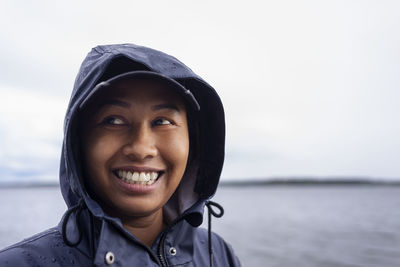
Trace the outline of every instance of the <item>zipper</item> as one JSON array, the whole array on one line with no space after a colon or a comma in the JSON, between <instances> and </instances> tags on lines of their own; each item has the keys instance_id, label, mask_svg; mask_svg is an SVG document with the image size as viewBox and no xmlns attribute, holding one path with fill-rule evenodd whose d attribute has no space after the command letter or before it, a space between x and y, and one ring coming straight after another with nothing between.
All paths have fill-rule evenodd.
<instances>
[{"instance_id":1,"label":"zipper","mask_svg":"<svg viewBox=\"0 0 400 267\"><path fill-rule=\"evenodd\" d=\"M160 242L158 248L158 258L160 262L162 267L167 267L167 264L164 253L163 253L164 251L163 250L166 237L166 231L162 236L160 240Z\"/></svg>"}]
</instances>

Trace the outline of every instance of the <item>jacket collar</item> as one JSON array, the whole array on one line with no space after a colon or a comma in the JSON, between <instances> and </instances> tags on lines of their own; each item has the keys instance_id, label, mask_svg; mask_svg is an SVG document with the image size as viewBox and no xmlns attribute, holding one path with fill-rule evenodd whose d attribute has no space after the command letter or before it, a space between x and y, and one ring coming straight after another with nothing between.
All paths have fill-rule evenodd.
<instances>
[{"instance_id":1,"label":"jacket collar","mask_svg":"<svg viewBox=\"0 0 400 267\"><path fill-rule=\"evenodd\" d=\"M160 253L174 265L179 265L191 261L193 253L194 226L201 224L204 206L204 202L199 201L186 213L165 229L157 238L151 249L142 243L125 229L118 218L111 218L106 216L102 218L97 218L91 214L89 210L85 208L79 212L79 209L75 209L70 215L65 214L58 227L61 233L71 242L80 241L76 246L79 251L88 257L93 259L96 266L104 265L105 259L108 253L112 253L114 260L122 266L135 265L141 262L151 262L158 263ZM180 252L175 255L171 255L170 251L171 247ZM65 223L65 229L62 228ZM160 245L161 240L163 240L161 246Z\"/></svg>"}]
</instances>

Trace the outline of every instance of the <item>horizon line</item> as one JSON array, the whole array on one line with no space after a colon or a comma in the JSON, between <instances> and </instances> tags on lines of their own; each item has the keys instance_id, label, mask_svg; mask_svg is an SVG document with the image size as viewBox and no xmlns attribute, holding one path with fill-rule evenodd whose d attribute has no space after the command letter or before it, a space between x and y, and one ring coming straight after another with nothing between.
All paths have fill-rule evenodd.
<instances>
[{"instance_id":1,"label":"horizon line","mask_svg":"<svg viewBox=\"0 0 400 267\"><path fill-rule=\"evenodd\" d=\"M328 177L320 176L313 176L309 177L305 176L300 176L298 177L294 176L292 177L275 177L255 178L237 179L239 178L224 180L226 179L220 179L219 184L221 186L258 186L263 185L267 186L272 185L400 185L400 179L374 178L370 177L338 176L337 177L333 176ZM59 187L59 180L51 181L42 181L38 180L22 181L0 181L0 188L20 188L43 187Z\"/></svg>"}]
</instances>

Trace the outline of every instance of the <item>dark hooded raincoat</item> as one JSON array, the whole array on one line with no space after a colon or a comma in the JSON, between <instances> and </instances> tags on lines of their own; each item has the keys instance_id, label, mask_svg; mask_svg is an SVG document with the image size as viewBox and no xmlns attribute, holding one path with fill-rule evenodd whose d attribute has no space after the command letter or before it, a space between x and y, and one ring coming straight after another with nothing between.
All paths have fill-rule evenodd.
<instances>
[{"instance_id":1,"label":"dark hooded raincoat","mask_svg":"<svg viewBox=\"0 0 400 267\"><path fill-rule=\"evenodd\" d=\"M83 62L77 76L65 119L63 146L60 167L60 183L63 196L68 208L59 225L0 251L0 267L47 266L211 266L240 266L239 261L228 244L219 236L198 227L202 222L204 208L208 205L208 211L217 216L214 203L209 201L216 191L224 159L225 124L223 106L215 90L181 62L165 53L148 48L131 44L97 46L92 49ZM188 99L198 105L196 110L192 112L190 130L190 148L192 155L180 184L176 191L162 210L168 225L159 235L151 248L142 243L123 227L120 219L108 216L94 199L87 193L83 180L78 151L77 124L79 113L85 103L113 77L128 72L144 72L152 74L172 83L177 83L184 89Z\"/></svg>"}]
</instances>

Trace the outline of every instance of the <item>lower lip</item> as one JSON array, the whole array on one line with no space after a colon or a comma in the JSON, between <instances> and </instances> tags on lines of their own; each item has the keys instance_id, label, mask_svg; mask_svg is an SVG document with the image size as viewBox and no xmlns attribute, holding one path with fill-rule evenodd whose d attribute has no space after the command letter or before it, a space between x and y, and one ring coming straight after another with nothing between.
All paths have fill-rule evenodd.
<instances>
[{"instance_id":1,"label":"lower lip","mask_svg":"<svg viewBox=\"0 0 400 267\"><path fill-rule=\"evenodd\" d=\"M127 183L115 176L115 174L112 175L120 187L131 193L138 194L144 194L149 193L154 190L157 186L159 181L162 177L165 174L163 174L157 178L157 179L153 184L149 185L135 184L131 184Z\"/></svg>"}]
</instances>

